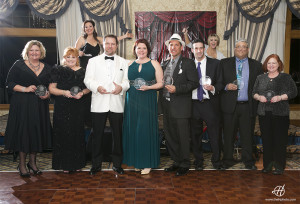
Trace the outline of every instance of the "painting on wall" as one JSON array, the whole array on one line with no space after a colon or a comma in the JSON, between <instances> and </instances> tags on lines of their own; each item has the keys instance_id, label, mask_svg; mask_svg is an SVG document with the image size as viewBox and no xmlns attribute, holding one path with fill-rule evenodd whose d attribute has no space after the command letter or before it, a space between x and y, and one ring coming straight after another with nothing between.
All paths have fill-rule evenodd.
<instances>
[{"instance_id":1,"label":"painting on wall","mask_svg":"<svg viewBox=\"0 0 300 204\"><path fill-rule=\"evenodd\" d=\"M145 38L150 42L152 51L150 57L151 59L155 59L160 62L164 60L169 57L169 54L167 48L164 43L166 41L175 33L178 33L184 41L184 36L182 32L183 28L188 28L188 33L190 41L197 39L202 39L206 44L207 38L210 34L216 33L216 23L217 15L215 11L195 11L190 12L188 11L172 11L170 12L135 12L135 33L136 39L140 39ZM183 52L183 56L190 58L192 58L192 54L190 48L186 47Z\"/></svg>"}]
</instances>

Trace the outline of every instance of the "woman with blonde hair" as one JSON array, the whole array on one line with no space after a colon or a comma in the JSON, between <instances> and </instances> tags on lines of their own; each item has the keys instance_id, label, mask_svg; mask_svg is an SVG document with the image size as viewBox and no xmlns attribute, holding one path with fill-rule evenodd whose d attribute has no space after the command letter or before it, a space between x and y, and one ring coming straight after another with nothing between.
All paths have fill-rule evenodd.
<instances>
[{"instance_id":1,"label":"woman with blonde hair","mask_svg":"<svg viewBox=\"0 0 300 204\"><path fill-rule=\"evenodd\" d=\"M90 92L85 86L83 82L85 70L79 66L79 60L78 58L79 54L77 49L72 47L67 47L64 51L62 66L58 66L54 68L51 74L51 82L49 86L50 93L55 96L53 123L53 153L52 168L58 170L62 169L66 174L75 171L80 171L85 165L85 143L84 136L85 138L84 129L84 106L82 98L84 95Z\"/></svg>"},{"instance_id":2,"label":"woman with blonde hair","mask_svg":"<svg viewBox=\"0 0 300 204\"><path fill-rule=\"evenodd\" d=\"M49 112L49 100L50 95L48 91L43 94L38 93L39 87L48 87L51 68L52 67L40 61L46 56L46 51L42 43L36 40L30 40L25 46L22 53L23 60L17 60L11 68L7 77L6 85L11 95L10 107L8 120L5 135L5 148L19 153L20 160L19 163L18 168L20 176L25 177L30 177L30 173L31 169L36 176L43 173L37 168L36 161L36 156L37 152L41 152L45 149L51 148L51 126ZM26 166L26 155L29 154L29 161ZM27 165L28 171L26 168Z\"/></svg>"},{"instance_id":3,"label":"woman with blonde hair","mask_svg":"<svg viewBox=\"0 0 300 204\"><path fill-rule=\"evenodd\" d=\"M207 46L205 43L205 51L204 53L207 57L216 59L220 60L226 57L221 53L221 52L217 50L218 45L219 47L220 40L219 36L216 34L210 34L208 37L207 42ZM184 33L184 37L185 41L187 47L192 48L192 44L188 36L188 32L187 28L184 28L182 32Z\"/></svg>"}]
</instances>

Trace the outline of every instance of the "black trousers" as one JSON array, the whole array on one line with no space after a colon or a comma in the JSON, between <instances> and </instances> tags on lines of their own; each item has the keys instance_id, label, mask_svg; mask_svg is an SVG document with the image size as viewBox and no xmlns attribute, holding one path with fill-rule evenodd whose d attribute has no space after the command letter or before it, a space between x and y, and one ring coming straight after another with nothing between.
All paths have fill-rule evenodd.
<instances>
[{"instance_id":1,"label":"black trousers","mask_svg":"<svg viewBox=\"0 0 300 204\"><path fill-rule=\"evenodd\" d=\"M273 115L271 111L266 111L264 116L259 116L259 121L262 139L263 147L263 164L264 168L268 168L274 161L274 167L281 170L284 170L286 163L286 149L288 138L289 116L279 116Z\"/></svg>"},{"instance_id":2,"label":"black trousers","mask_svg":"<svg viewBox=\"0 0 300 204\"><path fill-rule=\"evenodd\" d=\"M123 117L123 113L106 112L104 113L92 113L93 125L92 146L92 166L95 167L101 166L103 159L103 146L107 145L103 143L104 129L106 124L107 118L108 116L110 124L110 125L112 129L113 145L112 150L112 157L113 165L116 167L121 167L123 157L122 142L122 133Z\"/></svg>"},{"instance_id":3,"label":"black trousers","mask_svg":"<svg viewBox=\"0 0 300 204\"><path fill-rule=\"evenodd\" d=\"M185 168L189 168L190 166L190 122L188 118L175 118L171 116L170 109L170 102L164 99L163 104L163 123L167 147L172 159L173 159L174 163L173 165L176 166Z\"/></svg>"},{"instance_id":4,"label":"black trousers","mask_svg":"<svg viewBox=\"0 0 300 204\"><path fill-rule=\"evenodd\" d=\"M213 154L211 158L211 161L214 167L216 168L220 166L220 142L219 144L220 121L218 107L214 106L211 100L204 100L202 103L198 100L193 100L192 107L192 112L193 110L191 121L191 136L192 148L195 159L195 165L203 165L204 158L203 157L202 142L203 134L203 121L205 121L207 128L209 138Z\"/></svg>"},{"instance_id":5,"label":"black trousers","mask_svg":"<svg viewBox=\"0 0 300 204\"><path fill-rule=\"evenodd\" d=\"M236 135L237 131L239 131L242 150L241 152L242 156L242 160L245 165L254 165L255 163L252 153L253 152L252 143L253 145L254 128L253 130L255 118L250 116L249 103L239 104L237 102L235 111L231 114L223 113L223 129L224 133L223 160L224 165L230 165L234 164L233 154L234 146L234 142Z\"/></svg>"}]
</instances>

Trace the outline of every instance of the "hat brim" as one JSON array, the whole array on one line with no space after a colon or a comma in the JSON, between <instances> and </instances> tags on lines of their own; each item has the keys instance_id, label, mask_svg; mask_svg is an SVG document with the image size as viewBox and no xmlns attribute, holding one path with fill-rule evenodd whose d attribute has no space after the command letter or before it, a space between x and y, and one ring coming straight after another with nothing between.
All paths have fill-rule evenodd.
<instances>
[{"instance_id":1,"label":"hat brim","mask_svg":"<svg viewBox=\"0 0 300 204\"><path fill-rule=\"evenodd\" d=\"M180 42L184 49L185 45L185 42L181 40L177 39L169 39L171 40L167 40L165 43L165 44L168 48L170 41L175 40Z\"/></svg>"}]
</instances>

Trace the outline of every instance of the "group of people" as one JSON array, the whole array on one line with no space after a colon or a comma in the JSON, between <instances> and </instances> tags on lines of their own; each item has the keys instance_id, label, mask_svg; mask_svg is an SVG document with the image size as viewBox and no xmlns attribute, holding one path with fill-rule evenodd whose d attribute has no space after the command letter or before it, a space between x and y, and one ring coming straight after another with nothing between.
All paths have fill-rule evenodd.
<instances>
[{"instance_id":1,"label":"group of people","mask_svg":"<svg viewBox=\"0 0 300 204\"><path fill-rule=\"evenodd\" d=\"M94 175L101 170L104 157L104 131L108 118L112 133L112 154L113 170L119 174L124 174L122 164L133 167L142 174L149 174L152 168L157 168L160 163L160 142L158 130L158 104L163 108L163 124L167 147L173 161L172 166L165 168L165 172L174 172L178 176L187 174L190 167L190 145L195 158L195 170L203 170L203 155L202 146L203 120L207 126L212 152L211 162L215 170L224 170L234 165L233 146L236 133L239 132L242 149L242 159L246 169L257 170L252 153L254 126L256 117L258 113L262 137L264 153L262 172L266 173L273 170L273 174L282 174L285 167L287 138L289 123L289 107L288 100L297 96L296 86L290 75L282 73L283 65L277 54L270 55L263 64L248 57L249 48L246 40L240 38L235 45L235 56L219 60L224 57L216 49L219 43L218 35L211 35L208 39L208 48L201 38L190 42L185 28L184 32L186 43L179 34L174 34L165 42L171 57L161 65L155 60L150 59L151 48L148 40L140 39L135 42L133 50L136 60L129 62L116 54L119 40L133 36L127 33L123 36L107 35L103 38L97 36L94 21L88 20L83 23L84 35L77 40L75 47L67 47L64 52L62 65L52 67L40 61L45 57L46 52L41 42L34 40L27 43L22 53L23 60L17 60L10 70L7 79L7 86L11 94L11 101L8 121L5 136L5 148L19 152L20 159L18 169L21 177L30 177L30 170L36 175L42 174L36 164L36 153L53 146L52 168L67 173L79 171L86 166L84 126L89 124L92 128L91 140L92 166L89 173ZM50 95L54 96L53 131L51 128L48 103ZM196 60L185 58L180 54L188 43ZM49 89L44 95L34 94L41 84ZM102 44L105 52L98 56ZM26 166L26 154L30 154L29 161ZM223 146L223 156L221 159L221 146ZM221 139L222 131L224 140L222 145ZM157 91L159 91L159 97L157 102Z\"/></svg>"}]
</instances>

